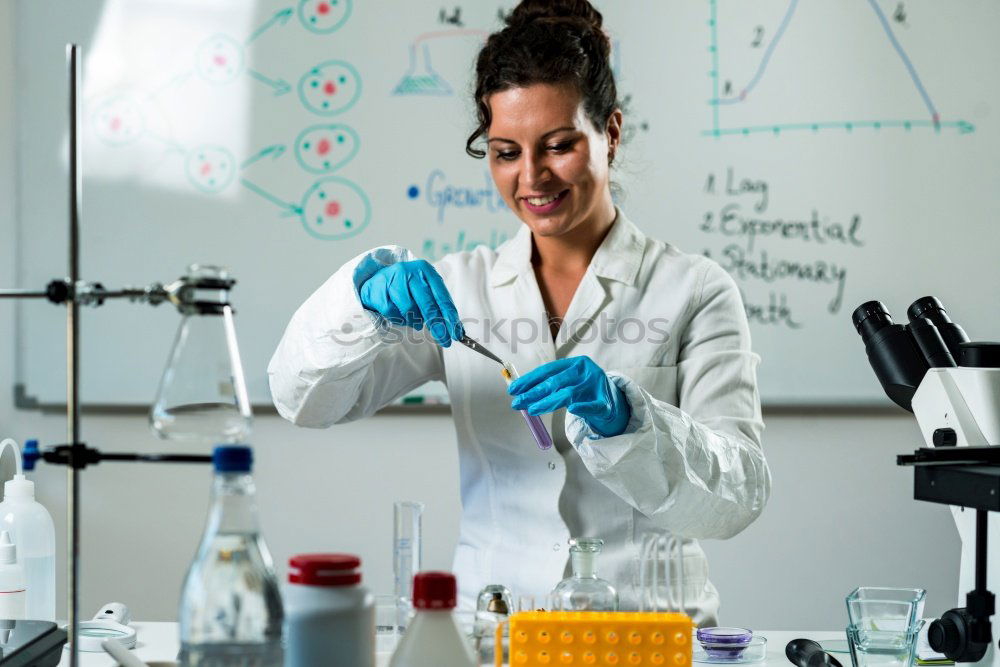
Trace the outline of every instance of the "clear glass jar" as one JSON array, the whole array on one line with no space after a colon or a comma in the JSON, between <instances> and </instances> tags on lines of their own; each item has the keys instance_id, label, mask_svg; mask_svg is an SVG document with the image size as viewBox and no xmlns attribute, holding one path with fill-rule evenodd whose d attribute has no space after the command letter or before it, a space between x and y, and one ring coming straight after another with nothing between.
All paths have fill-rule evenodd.
<instances>
[{"instance_id":1,"label":"clear glass jar","mask_svg":"<svg viewBox=\"0 0 1000 667\"><path fill-rule=\"evenodd\" d=\"M617 591L608 581L601 579L597 576L597 560L602 550L604 541L598 538L571 538L569 542L573 575L559 583L552 591L552 604L557 610L576 611L618 611L619 599Z\"/></svg>"}]
</instances>

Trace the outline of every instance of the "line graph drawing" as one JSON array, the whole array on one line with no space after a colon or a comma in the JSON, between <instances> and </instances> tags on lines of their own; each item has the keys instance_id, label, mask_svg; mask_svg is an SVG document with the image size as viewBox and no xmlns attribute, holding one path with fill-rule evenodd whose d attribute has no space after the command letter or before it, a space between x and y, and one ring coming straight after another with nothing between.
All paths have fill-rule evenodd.
<instances>
[{"instance_id":1,"label":"line graph drawing","mask_svg":"<svg viewBox=\"0 0 1000 667\"><path fill-rule=\"evenodd\" d=\"M710 10L709 16L711 67L709 73L713 93L708 103L711 109L711 129L703 130L701 135L717 137L769 133L776 135L789 131L805 131L840 130L851 132L857 129L881 130L886 129L901 129L905 131L920 129L930 129L938 133L948 130L963 134L974 132L976 126L964 120L942 120L940 113L907 52L897 38L887 17L876 0L866 0L890 45L902 63L927 112L927 116L920 118L870 118L800 122L761 123L738 126L724 126L721 119L722 109L735 109L752 98L756 87L764 80L773 55L778 51L788 28L793 22L800 0L790 0L752 76L736 93L730 94L728 90L720 94L720 54L718 30L718 0L709 0Z\"/></svg>"}]
</instances>

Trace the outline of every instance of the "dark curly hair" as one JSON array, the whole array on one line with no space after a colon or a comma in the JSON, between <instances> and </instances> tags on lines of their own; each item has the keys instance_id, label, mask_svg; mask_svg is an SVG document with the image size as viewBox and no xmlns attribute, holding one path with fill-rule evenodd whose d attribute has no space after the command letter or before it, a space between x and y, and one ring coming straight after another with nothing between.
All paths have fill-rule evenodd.
<instances>
[{"instance_id":1,"label":"dark curly hair","mask_svg":"<svg viewBox=\"0 0 1000 667\"><path fill-rule=\"evenodd\" d=\"M467 141L466 152L475 158L484 158L487 152L472 146L487 131L493 119L487 100L491 94L512 88L540 83L553 84L571 84L580 92L585 112L597 130L603 130L612 114L618 106L616 85L610 63L611 42L602 29L602 15L586 0L522 0L505 20L506 27L490 36L478 56L476 64L476 86L474 94L478 125Z\"/></svg>"}]
</instances>

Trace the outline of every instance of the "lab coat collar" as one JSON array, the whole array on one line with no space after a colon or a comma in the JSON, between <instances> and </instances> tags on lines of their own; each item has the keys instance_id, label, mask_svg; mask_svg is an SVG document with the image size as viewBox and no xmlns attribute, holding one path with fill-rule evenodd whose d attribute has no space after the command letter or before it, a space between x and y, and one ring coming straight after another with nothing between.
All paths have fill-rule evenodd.
<instances>
[{"instance_id":1,"label":"lab coat collar","mask_svg":"<svg viewBox=\"0 0 1000 667\"><path fill-rule=\"evenodd\" d=\"M616 218L611 229L596 252L591 262L591 270L598 276L634 286L640 268L644 252L646 237L624 214L620 209L616 206ZM490 283L494 288L510 282L518 276L531 271L531 263L532 237L530 228L523 224L514 237L499 248L497 258L490 275Z\"/></svg>"}]
</instances>

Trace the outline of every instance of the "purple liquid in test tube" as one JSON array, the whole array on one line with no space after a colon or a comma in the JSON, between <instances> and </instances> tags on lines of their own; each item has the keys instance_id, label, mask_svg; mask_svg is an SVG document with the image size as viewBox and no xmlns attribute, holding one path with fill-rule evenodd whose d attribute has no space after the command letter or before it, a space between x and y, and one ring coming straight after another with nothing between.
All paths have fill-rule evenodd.
<instances>
[{"instance_id":1,"label":"purple liquid in test tube","mask_svg":"<svg viewBox=\"0 0 1000 667\"><path fill-rule=\"evenodd\" d=\"M553 444L551 437L544 424L540 416L535 416L531 415L525 410L520 411L526 422L540 450L547 450L551 448Z\"/></svg>"},{"instance_id":2,"label":"purple liquid in test tube","mask_svg":"<svg viewBox=\"0 0 1000 667\"><path fill-rule=\"evenodd\" d=\"M539 449L543 451L550 449L553 444L552 439L540 416L535 416L531 415L525 410L519 410L523 417ZM502 372L504 378L508 385L519 376L511 363L506 363Z\"/></svg>"}]
</instances>

